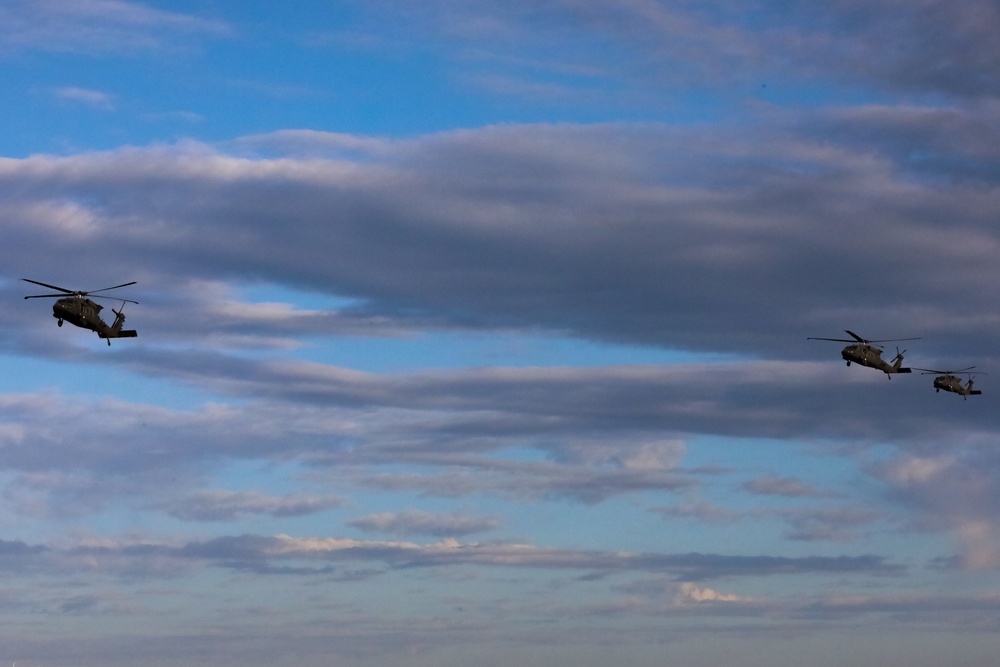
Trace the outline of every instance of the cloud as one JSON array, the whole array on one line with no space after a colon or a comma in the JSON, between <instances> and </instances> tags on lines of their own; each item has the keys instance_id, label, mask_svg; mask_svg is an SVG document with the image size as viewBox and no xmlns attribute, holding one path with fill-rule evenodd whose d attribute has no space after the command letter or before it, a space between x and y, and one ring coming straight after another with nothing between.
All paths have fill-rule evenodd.
<instances>
[{"instance_id":1,"label":"cloud","mask_svg":"<svg viewBox=\"0 0 1000 667\"><path fill-rule=\"evenodd\" d=\"M879 512L865 507L835 507L819 509L798 508L779 511L775 513L789 522L790 528L786 536L790 540L812 541L857 542L866 529L885 517Z\"/></svg>"},{"instance_id":2,"label":"cloud","mask_svg":"<svg viewBox=\"0 0 1000 667\"><path fill-rule=\"evenodd\" d=\"M310 469L313 482L359 485L372 489L409 488L449 496L482 493L531 498L553 495L597 502L611 496L643 490L675 490L695 484L686 472L671 468L630 466L621 462L632 448L641 456L649 449L643 432L633 445L631 437L612 448L598 440L586 445L577 440L572 447L580 459L564 461L565 439L575 439L575 431L532 438L540 451L551 450L553 461L523 462L504 451L524 447L528 423L518 427L516 409L504 425L492 414L481 416L479 403L449 412L433 405L404 407L395 400L380 400L377 393L367 399L349 399L343 407L298 405L293 401L263 401L244 405L205 404L193 410L176 410L115 400L89 401L57 396L0 395L0 419L4 419L2 461L6 469L19 474L20 483L10 497L23 510L44 514L65 501L77 512L98 511L104 500L118 495L143 496L152 488L171 489L178 496L155 503L180 519L230 519L238 515L304 513L334 506L336 497L301 494L279 499L246 492L185 492L184 485L199 482L198 472L221 456L226 460L297 460ZM80 426L79 436L66 443L53 423L70 421ZM400 464L420 465L426 471L420 475L395 471ZM478 428L496 431L473 437L464 431ZM586 446L594 447L594 455L586 455ZM588 421L577 428L588 431Z\"/></svg>"},{"instance_id":3,"label":"cloud","mask_svg":"<svg viewBox=\"0 0 1000 667\"><path fill-rule=\"evenodd\" d=\"M73 251L81 256L112 256L118 271L141 278L144 289L182 298L192 306L180 319L161 309L146 311L147 333L180 341L235 331L267 337L359 331L366 319L385 331L514 331L530 327L591 340L780 358L821 357L822 344L775 347L775 333L799 341L810 335L832 335L849 325L867 336L926 335L922 353L948 352L942 341L959 330L967 355L989 355L988 331L998 317L994 307L967 286L995 278L990 253L967 250L994 246L990 215L996 202L988 188L921 188L912 179L940 168L908 159L892 145L881 153L866 145L832 147L812 135L823 114L791 116L762 122L757 131L640 126L506 126L448 133L381 144L362 158L237 157L192 144L56 158L40 156L0 163L0 190L5 193L4 215L19 246L61 253L66 242L52 235L61 218L40 215L42 209L71 205L90 220L86 237L74 239ZM177 283L177 275L200 283L257 280L347 300L336 312L288 312L289 318L257 317L262 308L217 301ZM852 293L873 289L881 308L857 310ZM10 256L12 270L28 271L38 263L30 257ZM931 136L922 134L906 155L918 154ZM928 272L933 264L961 267L953 272ZM986 155L980 178L993 178ZM936 224L943 216L952 221L946 232ZM956 159L964 148L947 148Z\"/></svg>"},{"instance_id":4,"label":"cloud","mask_svg":"<svg viewBox=\"0 0 1000 667\"><path fill-rule=\"evenodd\" d=\"M453 66L473 71L467 78L508 82L496 91L532 98L547 93L553 83L612 96L655 96L657 87L676 96L677 89L709 91L716 95L738 99L763 82L785 91L820 79L846 89L862 87L901 94L941 94L964 98L996 97L1000 52L993 37L1000 23L1000 12L990 0L974 0L957 9L942 0L929 0L916 5L906 0L888 0L863 6L849 0L792 7L774 0L699 5L646 0L630 2L565 0L548 4L543 11L529 3L456 3L446 0L424 3L418 11L393 0L368 4L372 17L393 27L402 13L409 29L391 46L397 50L402 42L411 49L432 38L462 56ZM571 64L589 76L557 76ZM491 49L477 47L488 36ZM523 53L535 56L530 64L524 63ZM415 42L414 31L424 38Z\"/></svg>"},{"instance_id":5,"label":"cloud","mask_svg":"<svg viewBox=\"0 0 1000 667\"><path fill-rule=\"evenodd\" d=\"M0 8L0 51L20 51L26 49L100 55L130 53L155 49L173 48L172 40L191 35L225 36L231 29L223 22L162 10L126 0L15 0Z\"/></svg>"},{"instance_id":6,"label":"cloud","mask_svg":"<svg viewBox=\"0 0 1000 667\"><path fill-rule=\"evenodd\" d=\"M879 377L876 392L885 402L895 396L894 411L887 416L884 403L865 410L848 384L832 396L827 385L835 374L859 375L830 366L749 362L638 367L465 369L403 373L366 373L314 363L263 361L185 351L175 353L141 352L121 358L127 369L233 398L231 402L207 402L179 410L113 399L90 400L58 395L10 394L0 396L1 462L24 482L15 496L19 506L45 512L46 498L72 498L77 511L93 511L114 494L143 495L149 486L175 489L178 496L159 506L191 518L239 512L266 514L333 500L325 493L276 498L188 493L183 485L197 483L199 471L219 460L296 461L308 472L310 483L396 491L406 490L452 498L481 493L519 499L558 497L596 503L618 495L650 491L679 492L699 487L710 472L684 466L690 439L702 435L796 438L851 438L860 452L865 441L876 447L887 437L932 448L953 428L946 418L927 415L933 392L920 404ZM765 477L746 490L820 499L811 486ZM68 421L80 425L79 436L67 443L53 425ZM526 449L536 452L532 461L518 455ZM985 432L992 428L988 419L977 427ZM963 426L975 435L974 422Z\"/></svg>"},{"instance_id":7,"label":"cloud","mask_svg":"<svg viewBox=\"0 0 1000 667\"><path fill-rule=\"evenodd\" d=\"M115 110L115 105L114 96L104 92L74 87L62 87L53 91L56 98L62 101L79 104L93 108L108 111Z\"/></svg>"},{"instance_id":8,"label":"cloud","mask_svg":"<svg viewBox=\"0 0 1000 667\"><path fill-rule=\"evenodd\" d=\"M886 483L893 498L911 510L911 518L906 527L913 531L946 530L952 534L959 548L958 566L972 570L1000 567L1000 525L992 508L1000 497L1000 482L994 472L997 461L992 447L965 448L961 457L953 453L923 456L901 452L891 459L873 467L873 473Z\"/></svg>"},{"instance_id":9,"label":"cloud","mask_svg":"<svg viewBox=\"0 0 1000 667\"><path fill-rule=\"evenodd\" d=\"M856 595L832 594L805 607L802 611L810 616L826 618L832 621L850 617L877 617L880 624L923 622L933 618L943 625L954 629L976 627L988 632L996 628L995 618L989 619L990 610L996 609L1000 603L997 595L991 591L965 596L942 594Z\"/></svg>"},{"instance_id":10,"label":"cloud","mask_svg":"<svg viewBox=\"0 0 1000 667\"><path fill-rule=\"evenodd\" d=\"M961 630L962 655L973 661L998 630L988 574L998 563L996 411L987 375L981 401L938 397L920 374L892 377L841 362L837 344L805 341L851 329L871 337L919 337L905 354L914 367L995 366L997 261L999 169L995 7L976 0L957 10L936 2L724 3L612 2L374 1L307 18L239 12L244 39L226 45L233 23L122 0L15 2L0 8L0 57L91 62L144 54L144 75L154 75L165 52L192 66L182 85L208 91L190 49L212 46L211 68L251 97L262 89L233 67L247 47L276 67L318 54L284 50L333 35L366 45L365 86L379 85L377 62L433 67L446 116L406 118L406 127L470 117L463 130L389 136L350 134L351 109L338 104L335 133L299 127L227 139L141 145L142 122L106 128L134 145L110 150L0 159L0 353L6 354L0 404L0 463L5 540L0 540L8 644L42 661L86 664L118 654L137 662L273 663L297 654L304 663L437 664L469 648L513 662L537 663L538 651L605 664L625 647L637 664L661 660L664 641L718 664L734 644L767 635L775 655L810 655L814 638L878 627L877 645L913 648L914 630ZM25 302L23 276L83 290L138 279L127 313L140 338L106 346L90 332L55 326L48 302ZM292 75L268 92L295 92L297 119L317 118L322 97ZM121 100L93 88L54 88L68 105L119 111ZM490 104L449 104L447 86L489 88ZM552 118L554 123L478 125L471 112L502 119L515 98L518 118ZM270 99L265 115L245 112L235 123L281 115L281 100ZM194 129L217 136L227 116L212 112L212 122ZM541 340L555 355L517 353ZM44 615L48 636L24 642ZM531 511L542 501L558 527ZM388 128L369 112L363 127ZM347 96L370 112L372 97Z\"/></svg>"},{"instance_id":11,"label":"cloud","mask_svg":"<svg viewBox=\"0 0 1000 667\"><path fill-rule=\"evenodd\" d=\"M650 509L655 513L661 515L667 519L692 519L705 524L723 523L732 523L745 519L745 514L741 512L732 510L703 500L690 500L671 506L658 506Z\"/></svg>"},{"instance_id":12,"label":"cloud","mask_svg":"<svg viewBox=\"0 0 1000 667\"><path fill-rule=\"evenodd\" d=\"M348 521L347 525L366 531L387 533L404 536L415 535L452 536L460 536L494 530L502 525L501 519L495 516L485 517L470 516L458 514L438 514L412 509L408 509L398 513L387 512L367 515Z\"/></svg>"},{"instance_id":13,"label":"cloud","mask_svg":"<svg viewBox=\"0 0 1000 667\"><path fill-rule=\"evenodd\" d=\"M451 538L429 543L403 541L361 540L339 537L297 537L283 534L273 535L222 535L201 541L164 541L138 537L71 541L55 546L0 541L0 564L8 571L50 576L83 571L102 576L172 578L195 567L216 567L274 574L326 575L346 565L376 569L447 568L470 566L485 568L516 568L570 572L637 573L658 573L686 583L737 577L778 577L824 573L862 577L904 574L905 568L876 555L782 557L687 553L640 553L539 547L522 543L490 543L464 542ZM700 586L681 587L686 598L707 600L713 594Z\"/></svg>"},{"instance_id":14,"label":"cloud","mask_svg":"<svg viewBox=\"0 0 1000 667\"><path fill-rule=\"evenodd\" d=\"M742 485L745 491L758 495L773 495L796 498L810 497L817 498L830 496L823 493L799 480L791 478L765 477L747 481Z\"/></svg>"},{"instance_id":15,"label":"cloud","mask_svg":"<svg viewBox=\"0 0 1000 667\"><path fill-rule=\"evenodd\" d=\"M844 58L849 72L856 76L866 76L881 84L908 91L937 92L961 96L996 96L996 66L1000 59L1000 49L987 37L1000 23L1000 11L989 0L977 0L964 5L957 11L952 11L948 3L934 0L915 5L898 0L861 7L848 1L831 3L816 12L830 37L839 37L844 40L836 47L832 39L825 42L825 47L837 50ZM878 37L887 33L899 36L890 42Z\"/></svg>"},{"instance_id":16,"label":"cloud","mask_svg":"<svg viewBox=\"0 0 1000 667\"><path fill-rule=\"evenodd\" d=\"M813 556L793 558L761 556L730 556L711 554L668 554L586 551L535 547L525 544L463 543L451 538L428 544L397 541L371 541L346 538L243 535L214 538L203 542L192 542L178 548L154 545L122 546L120 552L137 556L145 552L169 555L232 567L241 567L249 563L273 563L303 561L352 562L357 561L380 562L394 568L439 567L462 565L627 572L665 572L687 581L699 581L723 577L746 576L772 576L814 573L869 574L900 574L904 568L873 555L855 557L841 556L835 557ZM115 549L102 548L98 550L111 555Z\"/></svg>"},{"instance_id":17,"label":"cloud","mask_svg":"<svg viewBox=\"0 0 1000 667\"><path fill-rule=\"evenodd\" d=\"M0 198L7 242L0 249L10 279L29 276L84 290L137 278L141 305L128 312L141 337L96 358L90 334L55 327L45 306L23 302L20 285L0 284L0 343L9 351L67 363L88 362L194 396L186 407L24 392L0 396L0 461L19 486L7 502L38 517L70 507L79 515L97 515L115 506L158 507L189 518L259 518L316 507L303 500L330 497L325 489L516 500L565 499L596 505L625 495L689 493L704 486L707 473L686 466L700 438L774 439L864 462L905 451L916 464L865 468L897 500L898 515L874 516L843 507L780 516L789 539L815 544L853 541L877 524L943 532L964 525L959 551L968 566L986 567L995 560L993 461L984 453L1000 423L982 404L940 401L919 375L892 378L839 362L837 345L804 340L850 328L868 336L922 336L907 356L945 367L958 354L989 368L998 311L979 286L1000 280L990 249L996 244L993 156L950 130L991 123L995 110L964 108L954 126L908 106L895 123L888 112L781 113L755 119L755 130L642 124L498 126L393 140L294 133L214 146L192 142L73 155L0 160ZM691 352L679 363L597 366L441 368L379 373L307 359L310 342L334 343L371 331L401 339L449 333L536 335ZM432 563L453 553L368 543L317 563L263 555L251 544L206 544L248 572L327 575L347 553L384 553L390 562ZM305 487L290 498L203 495L220 461L292 461ZM809 567L777 555L726 563L645 560L692 582L727 571ZM743 490L813 500L827 486L781 471ZM977 485L961 485L949 461L936 461L943 442L960 450ZM975 154L982 167L941 180L948 161ZM67 267L36 276L51 257L77 257L82 275ZM509 558L499 547L458 549L470 559ZM243 289L276 285L292 296L252 299ZM888 124L898 137L866 146L864 133ZM606 555L577 559L596 571L622 565ZM833 123L851 139L838 145L820 139ZM80 435L68 443L56 426L75 423ZM933 147L934 165L909 158ZM942 480L952 497L938 496L929 480ZM366 559L346 559L352 569L368 570ZM148 489L167 489L151 502Z\"/></svg>"},{"instance_id":18,"label":"cloud","mask_svg":"<svg viewBox=\"0 0 1000 667\"><path fill-rule=\"evenodd\" d=\"M738 602L749 602L752 598L730 594L724 594L709 588L699 586L691 582L684 582L678 585L678 591L675 599L678 604L690 602L700 603L707 602L723 602L727 603Z\"/></svg>"},{"instance_id":19,"label":"cloud","mask_svg":"<svg viewBox=\"0 0 1000 667\"><path fill-rule=\"evenodd\" d=\"M301 495L289 495L281 497L275 497L252 491L241 491L207 490L193 493L164 507L170 516L189 521L232 521L250 515L267 515L275 517L288 517L301 516L323 511L340 505L344 501L336 497L324 497Z\"/></svg>"}]
</instances>

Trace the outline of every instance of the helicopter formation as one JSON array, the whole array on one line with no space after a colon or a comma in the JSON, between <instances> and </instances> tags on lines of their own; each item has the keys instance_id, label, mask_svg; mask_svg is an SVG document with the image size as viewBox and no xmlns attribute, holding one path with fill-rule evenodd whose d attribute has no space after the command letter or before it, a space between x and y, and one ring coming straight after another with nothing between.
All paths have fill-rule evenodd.
<instances>
[{"instance_id":1,"label":"helicopter formation","mask_svg":"<svg viewBox=\"0 0 1000 667\"><path fill-rule=\"evenodd\" d=\"M976 367L972 366L956 370L940 370L904 367L902 363L906 350L899 351L898 346L896 355L889 362L882 358L883 349L878 343L910 341L920 338L876 339L865 339L850 330L844 330L852 339L809 337L808 340L817 340L852 343L841 350L842 357L848 366L854 363L879 370L885 373L888 378L897 373L910 373L914 370L920 371L922 375L936 374L933 384L936 392L944 391L958 394L965 398L970 395L982 395L981 390L974 389L974 374L970 372ZM960 375L966 375L968 379L967 384L963 385Z\"/></svg>"},{"instance_id":2,"label":"helicopter formation","mask_svg":"<svg viewBox=\"0 0 1000 667\"><path fill-rule=\"evenodd\" d=\"M24 299L47 298L57 298L52 308L59 327L66 321L78 327L94 331L110 345L113 338L137 338L137 330L123 328L125 317L123 312L125 303L139 304L134 300L97 294L133 285L136 281L91 291L76 291L22 277L23 281L57 291L53 293L25 296ZM915 369L902 366L905 350L897 350L895 357L888 361L882 358L883 348L878 343L912 341L920 338L866 339L849 330L844 331L852 338L834 338L810 337L806 339L851 343L842 349L841 355L849 367L853 363L882 371L890 379L893 374L910 373ZM944 391L958 394L965 398L971 395L982 395L981 390L974 389L974 365L959 370L942 370L915 368L925 375L932 374L937 375L933 383L936 392ZM99 316L103 307L89 298L121 300L122 305L119 310L111 309L117 317L110 326ZM963 385L960 374L968 377L967 383Z\"/></svg>"}]
</instances>

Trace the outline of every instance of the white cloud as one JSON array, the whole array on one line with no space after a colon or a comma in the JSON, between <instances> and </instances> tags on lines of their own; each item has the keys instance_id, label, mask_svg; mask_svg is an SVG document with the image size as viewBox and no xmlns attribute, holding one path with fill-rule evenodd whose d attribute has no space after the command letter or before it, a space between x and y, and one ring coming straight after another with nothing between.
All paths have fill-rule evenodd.
<instances>
[{"instance_id":1,"label":"white cloud","mask_svg":"<svg viewBox=\"0 0 1000 667\"><path fill-rule=\"evenodd\" d=\"M199 144L5 161L0 172L10 230L34 248L53 243L28 226L31 207L68 201L85 204L99 230L80 251L113 253L123 271L146 272L149 282L168 285L178 274L209 281L258 279L349 299L357 305L325 318L297 318L301 329L347 324L352 315L419 329L513 330L530 326L600 341L632 342L680 349L773 356L776 328L798 338L843 329L843 308L858 307L847 296L855 286L892 283L891 307L860 317L881 317L878 328L917 334L976 312L981 324L969 333L968 355L989 351L984 326L997 316L979 291L964 289L974 279L979 285L997 276L989 254L970 254L954 238L977 239L976 248L989 246L992 202L987 190L916 188L913 170L924 168L888 146L882 154L865 146L819 150L809 132L827 118L788 117L788 127L762 122L759 141L723 127L714 133L664 126L503 126L393 141L327 136L274 136L274 147L305 142L338 158L298 157L309 152L296 144L290 157L236 157ZM861 205L875 200L883 213L875 224L863 223ZM945 211L964 210L946 234L934 222ZM962 271L926 272L927 265L958 265ZM816 345L795 352L797 357L822 354ZM882 250L904 243L905 251L884 257ZM864 118L842 131L864 133ZM940 293L961 294L961 299L928 300ZM805 221L798 213L804 205L817 212ZM921 215L908 214L912 201L920 201ZM852 241L861 234L870 241L860 248ZM773 298L758 300L761 288Z\"/></svg>"},{"instance_id":2,"label":"white cloud","mask_svg":"<svg viewBox=\"0 0 1000 667\"><path fill-rule=\"evenodd\" d=\"M951 455L943 455L932 457L906 457L888 464L885 470L888 478L895 483L904 484L923 484L931 482L936 478L944 474L953 467L954 461Z\"/></svg>"},{"instance_id":3,"label":"white cloud","mask_svg":"<svg viewBox=\"0 0 1000 667\"><path fill-rule=\"evenodd\" d=\"M662 662L663 641L719 665L730 648L766 633L774 655L808 655L815 629L857 632L856 651L892 645L933 662L929 629L961 629L962 654L974 663L973 645L995 645L997 601L953 590L987 590L997 557L1000 482L989 376L981 402L936 398L927 377L886 377L839 361L837 348L804 341L849 327L870 336L923 336L906 355L919 366L993 366L1000 310L986 285L997 284L998 126L995 8L986 0L948 9L941 2L805 3L529 2L370 2L300 14L261 3L217 3L186 14L160 2L15 0L0 4L0 58L14 73L11 113L27 118L38 97L17 108L17 73L61 99L72 123L14 127L18 155L59 146L64 154L0 160L0 350L6 354L0 403L0 570L8 573L0 644L22 646L42 617L49 632L24 650L43 661L191 662L185 649L216 664L272 664L293 653L306 663L441 664L474 650L519 664L567 654L604 665L626 648L637 664ZM88 332L56 327L46 304L23 301L22 275L84 289L138 279L129 318L141 337L109 348ZM560 346L558 359L462 355L466 336ZM264 128L294 117L308 126L208 143L142 144L159 129L217 136L227 127ZM528 126L453 89L485 82L521 101L516 117L553 120ZM347 53L333 43L320 57L300 49L304 34L360 35L371 30L370 51ZM136 124L179 99L194 101L205 125ZM17 69L26 62L65 64L88 70L86 79ZM84 142L134 146L81 154L64 149ZM267 479L259 488L230 474L249 467ZM142 53L142 67L117 70L120 57ZM467 128L421 135L414 128L455 126ZM419 77L428 62L434 65L434 86ZM881 104L825 108L861 98ZM684 521L659 525L649 510ZM653 118L680 122L599 122ZM337 131L315 131L317 117Z\"/></svg>"},{"instance_id":4,"label":"white cloud","mask_svg":"<svg viewBox=\"0 0 1000 667\"><path fill-rule=\"evenodd\" d=\"M197 35L223 37L231 32L227 23L186 14L166 11L128 0L13 0L0 8L0 51L33 49L62 52L97 54L115 53L119 54L154 49L174 48L172 39Z\"/></svg>"},{"instance_id":5,"label":"white cloud","mask_svg":"<svg viewBox=\"0 0 1000 667\"><path fill-rule=\"evenodd\" d=\"M54 90L53 93L58 100L82 105L101 110L111 111L115 109L115 99L113 95L100 91L74 87L62 87Z\"/></svg>"},{"instance_id":6,"label":"white cloud","mask_svg":"<svg viewBox=\"0 0 1000 667\"><path fill-rule=\"evenodd\" d=\"M955 528L956 535L962 546L961 563L963 567L974 570L997 569L1000 565L1000 525L991 517L980 520L965 518L958 518L958 524Z\"/></svg>"},{"instance_id":7,"label":"white cloud","mask_svg":"<svg viewBox=\"0 0 1000 667\"><path fill-rule=\"evenodd\" d=\"M706 602L723 602L727 603L740 602L751 602L753 598L731 594L724 594L707 587L702 587L690 582L683 582L677 586L678 591L674 601L678 604L681 604L693 602L697 603Z\"/></svg>"}]
</instances>

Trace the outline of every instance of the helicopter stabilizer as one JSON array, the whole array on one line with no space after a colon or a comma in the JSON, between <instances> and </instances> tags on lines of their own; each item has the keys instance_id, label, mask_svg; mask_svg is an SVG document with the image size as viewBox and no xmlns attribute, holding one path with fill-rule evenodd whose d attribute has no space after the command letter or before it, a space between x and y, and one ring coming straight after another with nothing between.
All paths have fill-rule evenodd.
<instances>
[{"instance_id":1,"label":"helicopter stabilizer","mask_svg":"<svg viewBox=\"0 0 1000 667\"><path fill-rule=\"evenodd\" d=\"M107 334L98 334L102 338L108 339L113 338L132 338L137 337L137 330L120 330L109 335Z\"/></svg>"}]
</instances>

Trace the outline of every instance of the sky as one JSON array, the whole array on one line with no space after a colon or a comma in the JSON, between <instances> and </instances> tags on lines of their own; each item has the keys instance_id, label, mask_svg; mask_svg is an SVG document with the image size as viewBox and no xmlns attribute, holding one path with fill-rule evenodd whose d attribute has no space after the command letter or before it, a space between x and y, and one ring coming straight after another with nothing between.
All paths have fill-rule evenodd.
<instances>
[{"instance_id":1,"label":"sky","mask_svg":"<svg viewBox=\"0 0 1000 667\"><path fill-rule=\"evenodd\" d=\"M875 664L883 667L992 664L1000 647L1000 357L996 332L1000 323L1000 7L992 0L831 0L806 4L767 0L328 0L0 0L0 624L0 658L25 667L225 666L330 667L509 665L675 667ZM116 292L136 338L111 341L52 318L51 302L23 277L83 292L136 281ZM886 341L884 355L930 371L975 367L979 397L934 392L932 374L887 375L840 359L844 330Z\"/></svg>"}]
</instances>

